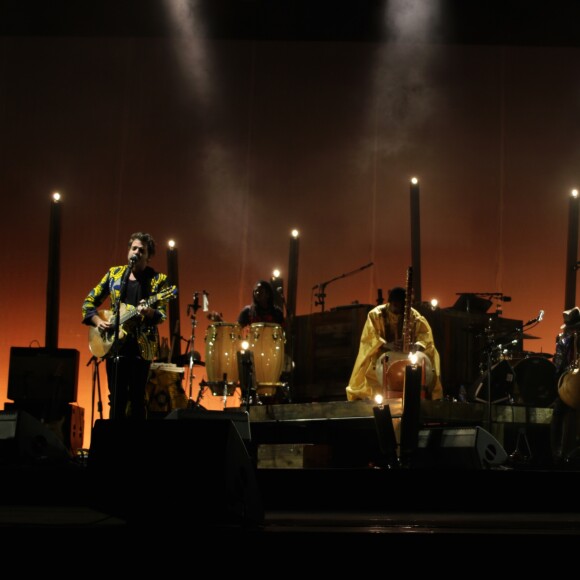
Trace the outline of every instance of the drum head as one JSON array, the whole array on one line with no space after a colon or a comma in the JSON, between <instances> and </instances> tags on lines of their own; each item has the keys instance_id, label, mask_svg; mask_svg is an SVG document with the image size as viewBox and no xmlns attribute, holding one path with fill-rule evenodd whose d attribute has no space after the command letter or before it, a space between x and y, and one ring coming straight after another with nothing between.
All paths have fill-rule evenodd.
<instances>
[{"instance_id":1,"label":"drum head","mask_svg":"<svg viewBox=\"0 0 580 580\"><path fill-rule=\"evenodd\" d=\"M556 370L555 365L550 361L545 358L539 357L532 357L521 360L514 368L516 375L516 383L521 403L529 406L542 407L547 407L551 405L557 397L558 393Z\"/></svg>"}]
</instances>

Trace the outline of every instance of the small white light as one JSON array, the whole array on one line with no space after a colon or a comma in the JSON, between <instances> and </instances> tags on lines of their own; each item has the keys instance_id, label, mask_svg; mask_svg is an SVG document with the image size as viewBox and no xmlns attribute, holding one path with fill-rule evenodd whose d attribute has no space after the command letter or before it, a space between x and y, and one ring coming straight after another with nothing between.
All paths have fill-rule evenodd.
<instances>
[{"instance_id":1,"label":"small white light","mask_svg":"<svg viewBox=\"0 0 580 580\"><path fill-rule=\"evenodd\" d=\"M61 198L61 196L59 192L55 192L52 194L52 198L54 202L59 202Z\"/></svg>"},{"instance_id":2,"label":"small white light","mask_svg":"<svg viewBox=\"0 0 580 580\"><path fill-rule=\"evenodd\" d=\"M374 398L376 404L378 405L382 405L383 401L383 396L379 394L377 394Z\"/></svg>"},{"instance_id":3,"label":"small white light","mask_svg":"<svg viewBox=\"0 0 580 580\"><path fill-rule=\"evenodd\" d=\"M173 249L175 246L175 241L173 240L169 240L168 244L169 248Z\"/></svg>"}]
</instances>

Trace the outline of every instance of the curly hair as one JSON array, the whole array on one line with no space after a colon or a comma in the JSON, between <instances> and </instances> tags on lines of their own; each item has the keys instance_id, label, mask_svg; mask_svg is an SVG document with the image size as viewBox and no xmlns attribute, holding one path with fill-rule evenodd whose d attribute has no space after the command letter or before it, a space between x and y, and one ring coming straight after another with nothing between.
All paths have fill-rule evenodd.
<instances>
[{"instance_id":1,"label":"curly hair","mask_svg":"<svg viewBox=\"0 0 580 580\"><path fill-rule=\"evenodd\" d=\"M131 248L132 244L135 239L139 239L146 247L149 255L151 257L155 255L156 245L154 238L150 234L142 232L135 232L129 237L128 247Z\"/></svg>"}]
</instances>

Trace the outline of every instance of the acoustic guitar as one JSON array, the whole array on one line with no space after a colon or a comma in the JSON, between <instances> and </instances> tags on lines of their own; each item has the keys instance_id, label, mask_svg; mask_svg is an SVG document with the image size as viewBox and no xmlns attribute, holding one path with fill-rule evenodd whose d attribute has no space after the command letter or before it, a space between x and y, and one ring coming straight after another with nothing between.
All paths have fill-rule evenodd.
<instances>
[{"instance_id":1,"label":"acoustic guitar","mask_svg":"<svg viewBox=\"0 0 580 580\"><path fill-rule=\"evenodd\" d=\"M94 356L100 358L104 357L111 349L115 341L115 325L113 324L108 330L102 331L93 326L89 327L89 349ZM131 332L131 325L127 323L137 316L140 316L139 310L134 306L122 303L120 307L118 340L121 340ZM145 300L146 307L150 307L159 301L172 299L177 296L177 287L174 285L151 296ZM98 316L104 320L110 322L114 322L114 313L110 310L97 311Z\"/></svg>"}]
</instances>

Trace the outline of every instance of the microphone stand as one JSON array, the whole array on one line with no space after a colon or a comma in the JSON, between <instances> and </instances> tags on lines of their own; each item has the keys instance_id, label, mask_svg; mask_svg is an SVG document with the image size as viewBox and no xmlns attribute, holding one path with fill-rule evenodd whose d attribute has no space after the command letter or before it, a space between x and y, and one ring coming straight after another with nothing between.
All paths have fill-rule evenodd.
<instances>
[{"instance_id":1,"label":"microphone stand","mask_svg":"<svg viewBox=\"0 0 580 580\"><path fill-rule=\"evenodd\" d=\"M315 306L321 306L321 312L325 312L325 300L324 300L326 296L325 291L327 285L335 281L349 276L359 272L372 266L373 266L373 262L365 265L348 273L344 273L328 281L320 283L316 285L312 288L314 290L318 288L318 292L315 295L317 299L315 302Z\"/></svg>"},{"instance_id":2,"label":"microphone stand","mask_svg":"<svg viewBox=\"0 0 580 580\"><path fill-rule=\"evenodd\" d=\"M91 427L94 426L95 391L97 389L98 391L98 405L99 418L103 419L102 403L99 370L99 365L102 361L97 358L96 356L92 356L87 363L86 366L93 365L92 372L92 397L91 420Z\"/></svg>"},{"instance_id":3,"label":"microphone stand","mask_svg":"<svg viewBox=\"0 0 580 580\"><path fill-rule=\"evenodd\" d=\"M187 314L189 314L192 322L191 336L189 342L189 397L188 407L199 406L199 401L201 397L202 387L201 385L196 402L193 404L192 393L192 384L194 376L195 352L194 348L195 338L195 329L197 324L196 315L197 311L199 308L199 292L194 292L193 300L193 304L189 304L187 307ZM190 314L191 310L194 313Z\"/></svg>"},{"instance_id":4,"label":"microphone stand","mask_svg":"<svg viewBox=\"0 0 580 580\"><path fill-rule=\"evenodd\" d=\"M111 402L110 418L116 419L119 418L116 413L120 412L118 409L118 398L119 358L119 338L121 310L121 306L126 294L127 284L133 264L132 260L130 261L122 277L118 301L115 307L114 341L113 343L114 355L114 379L113 394Z\"/></svg>"}]
</instances>

